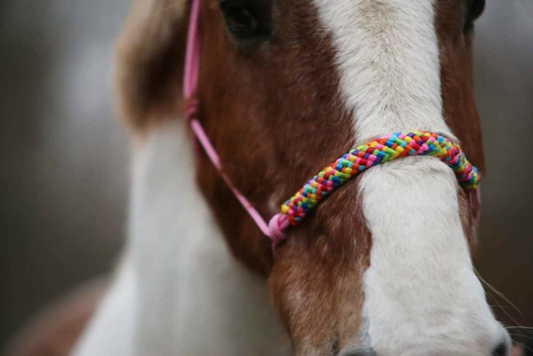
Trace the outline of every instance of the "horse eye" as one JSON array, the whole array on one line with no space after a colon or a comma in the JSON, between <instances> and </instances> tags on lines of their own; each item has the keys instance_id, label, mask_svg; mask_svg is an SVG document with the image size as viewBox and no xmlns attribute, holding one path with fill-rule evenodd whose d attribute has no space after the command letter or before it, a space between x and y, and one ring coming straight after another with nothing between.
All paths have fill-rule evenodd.
<instances>
[{"instance_id":1,"label":"horse eye","mask_svg":"<svg viewBox=\"0 0 533 356\"><path fill-rule=\"evenodd\" d=\"M245 1L239 0L227 0L220 3L220 6L225 19L226 25L229 31L236 40L247 40L255 38L259 36L264 36L268 33L266 29L262 24L260 18L256 15L254 9L246 4Z\"/></svg>"},{"instance_id":2,"label":"horse eye","mask_svg":"<svg viewBox=\"0 0 533 356\"><path fill-rule=\"evenodd\" d=\"M485 8L486 2L485 0L468 0L467 2L468 6L467 21L467 25L471 24L481 16Z\"/></svg>"}]
</instances>

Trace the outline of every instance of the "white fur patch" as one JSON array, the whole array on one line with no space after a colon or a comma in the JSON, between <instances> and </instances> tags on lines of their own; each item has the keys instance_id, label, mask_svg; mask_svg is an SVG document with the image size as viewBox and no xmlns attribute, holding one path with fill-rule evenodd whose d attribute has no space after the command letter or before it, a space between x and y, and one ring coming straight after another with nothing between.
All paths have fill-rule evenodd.
<instances>
[{"instance_id":1,"label":"white fur patch","mask_svg":"<svg viewBox=\"0 0 533 356\"><path fill-rule=\"evenodd\" d=\"M405 159L371 169L363 175L360 185L364 214L372 235L371 265L364 275L365 301L364 305L365 329L362 333L378 356L419 356L442 355L487 356L498 342L503 341L503 333L488 307L483 290L473 271L469 250L459 214L458 187L452 171L437 159L426 157ZM340 90L348 110L354 112L354 132L358 143L395 131L426 130L442 133L455 139L444 120L441 94L439 52L434 22L434 0L315 0L325 30L332 35L341 82Z\"/></svg>"},{"instance_id":2,"label":"white fur patch","mask_svg":"<svg viewBox=\"0 0 533 356\"><path fill-rule=\"evenodd\" d=\"M496 323L486 301L483 289L473 270L469 250L459 214L456 178L450 169L437 160L425 157L392 162L372 169L362 177L361 184L365 216L373 239L370 268L366 271L364 280L365 300L363 314L368 323L367 330L371 345L378 355L411 356L445 355L464 356L488 356L496 345L503 340L501 327Z\"/></svg>"},{"instance_id":3,"label":"white fur patch","mask_svg":"<svg viewBox=\"0 0 533 356\"><path fill-rule=\"evenodd\" d=\"M134 309L109 302L114 307L103 307L89 333L78 355L120 356L133 355L163 355L195 356L202 355L241 356L255 355L266 356L290 355L290 343L273 308L268 301L265 283L253 275L230 254L220 231L214 222L211 212L197 188L193 166L193 144L186 134L185 120L153 129L147 140L138 146L135 154L129 236L126 260L132 267L137 288L125 288L120 276L110 295L121 295L126 305L129 298L136 301ZM114 330L124 327L132 330L124 336ZM112 348L113 343L129 346L120 349Z\"/></svg>"}]
</instances>

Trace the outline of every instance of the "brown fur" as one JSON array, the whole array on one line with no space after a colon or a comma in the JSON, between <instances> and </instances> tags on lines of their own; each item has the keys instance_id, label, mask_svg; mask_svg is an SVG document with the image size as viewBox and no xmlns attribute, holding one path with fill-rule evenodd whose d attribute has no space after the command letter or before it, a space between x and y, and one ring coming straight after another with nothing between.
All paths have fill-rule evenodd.
<instances>
[{"instance_id":1,"label":"brown fur","mask_svg":"<svg viewBox=\"0 0 533 356\"><path fill-rule=\"evenodd\" d=\"M297 190L306 179L326 165L353 143L350 131L351 121L349 113L342 112L337 97L338 78L333 63L333 52L330 39L316 34L317 20L315 10L305 1L298 6L281 5L274 15L279 35L275 35L270 46L250 51L245 48L237 48L227 35L219 11L215 5L205 6L202 19L203 51L198 97L202 106L200 116L208 134L218 151L226 171L240 190L265 217L273 216L284 199ZM349 308L348 303L362 304L362 293L357 297L361 274L368 255L370 239L355 198L357 181L350 182L345 188L318 208L312 222L292 231L288 243L278 249L274 266L269 241L263 236L218 175L204 155L198 162L200 187L211 204L233 252L250 267L269 279L272 298L287 326L297 350L314 350L326 353L343 346L360 324L359 308ZM301 304L293 302L296 294L306 298ZM351 309L355 313L343 313L341 309Z\"/></svg>"},{"instance_id":2,"label":"brown fur","mask_svg":"<svg viewBox=\"0 0 533 356\"><path fill-rule=\"evenodd\" d=\"M201 24L202 46L200 84L197 96L201 105L199 117L219 154L226 172L234 183L265 218L276 213L280 204L314 174L353 145L351 112L344 112L338 94L339 78L334 65L334 54L330 37L320 29L316 11L309 1L276 2L272 15L276 30L269 44L251 48L237 46L227 34L216 0L204 0L202 4ZM203 153L197 158L198 182L218 221L235 256L268 280L272 299L292 338L297 352L335 353L351 340L361 325L361 308L364 298L361 285L362 274L370 262L371 237L362 216L361 201L356 196L358 180L353 180L318 207L312 219L291 232L289 240L272 255L269 243L245 212ZM148 9L137 6L121 38L118 54L120 111L138 132L143 132L151 123L148 118L173 111L178 100L184 36L183 1L178 1L175 9L156 11L170 4L162 0ZM481 132L472 90L471 40L463 35L464 4L452 1L438 1L437 28L441 51L444 114L451 129L458 135L470 159L484 172ZM470 242L474 243L473 214L463 193L460 198L464 223ZM147 33L139 39L139 33Z\"/></svg>"}]
</instances>

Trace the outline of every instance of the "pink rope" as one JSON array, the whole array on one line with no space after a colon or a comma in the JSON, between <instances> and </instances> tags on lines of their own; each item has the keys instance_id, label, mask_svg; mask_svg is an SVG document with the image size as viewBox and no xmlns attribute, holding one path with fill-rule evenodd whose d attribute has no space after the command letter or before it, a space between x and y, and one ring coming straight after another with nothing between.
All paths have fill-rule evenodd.
<instances>
[{"instance_id":1,"label":"pink rope","mask_svg":"<svg viewBox=\"0 0 533 356\"><path fill-rule=\"evenodd\" d=\"M199 18L200 0L192 0L187 42L183 88L184 96L187 100L186 115L192 130L207 155L229 188L263 233L267 236L272 239L273 249L281 242L285 239L285 235L284 230L288 228L289 223L286 215L282 214L275 215L268 224L251 204L232 183L228 176L224 173L220 159L216 150L210 141L203 127L196 117L199 105L194 96L198 84L200 55Z\"/></svg>"},{"instance_id":2,"label":"pink rope","mask_svg":"<svg viewBox=\"0 0 533 356\"><path fill-rule=\"evenodd\" d=\"M189 23L186 53L184 75L184 84L183 82L184 97L188 99L192 98L197 87L199 74L200 41L198 27L199 29L199 20L200 0L193 0L191 6L191 11Z\"/></svg>"}]
</instances>

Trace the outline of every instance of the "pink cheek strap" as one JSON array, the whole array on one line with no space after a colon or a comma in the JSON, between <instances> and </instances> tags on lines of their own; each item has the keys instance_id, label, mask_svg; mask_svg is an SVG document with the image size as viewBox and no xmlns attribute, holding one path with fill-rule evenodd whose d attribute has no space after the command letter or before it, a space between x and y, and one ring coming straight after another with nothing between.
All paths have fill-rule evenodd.
<instances>
[{"instance_id":1,"label":"pink cheek strap","mask_svg":"<svg viewBox=\"0 0 533 356\"><path fill-rule=\"evenodd\" d=\"M195 116L197 108L192 107L197 105L195 102L187 106L186 113L190 126L198 141L201 145L212 163L229 188L263 233L271 239L274 250L286 237L284 231L288 228L289 222L286 215L280 213L275 215L268 224L266 222L259 213L239 190L233 184L224 171L219 157L201 124Z\"/></svg>"},{"instance_id":2,"label":"pink cheek strap","mask_svg":"<svg viewBox=\"0 0 533 356\"><path fill-rule=\"evenodd\" d=\"M199 103L194 97L197 88L199 76L200 49L199 20L200 0L193 0L191 4L191 12L188 32L185 65L183 89L186 100L186 116L192 130L198 141L214 166L227 185L232 191L235 196L263 233L272 240L273 249L287 237L284 232L289 226L287 216L283 214L277 214L272 218L268 224L259 213L246 198L233 184L229 178L224 172L220 159L215 148L214 148L201 124L197 118Z\"/></svg>"}]
</instances>

